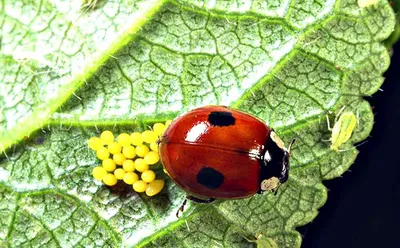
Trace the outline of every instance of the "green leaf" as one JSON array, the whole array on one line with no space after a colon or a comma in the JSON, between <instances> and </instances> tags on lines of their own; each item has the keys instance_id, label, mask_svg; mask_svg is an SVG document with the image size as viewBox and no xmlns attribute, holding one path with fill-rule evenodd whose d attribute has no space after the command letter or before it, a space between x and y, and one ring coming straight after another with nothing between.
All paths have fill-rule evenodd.
<instances>
[{"instance_id":1,"label":"green leaf","mask_svg":"<svg viewBox=\"0 0 400 248\"><path fill-rule=\"evenodd\" d=\"M394 30L390 36L385 40L385 44L388 49L391 49L394 44L400 39L400 14L399 16L400 8L400 0L391 0L390 3L396 15L396 22Z\"/></svg>"},{"instance_id":2,"label":"green leaf","mask_svg":"<svg viewBox=\"0 0 400 248\"><path fill-rule=\"evenodd\" d=\"M392 32L395 22L393 10L385 0L367 8L360 8L355 1L199 1L195 0L167 1L84 1L30 0L0 2L1 15L0 98L0 149L4 150L0 158L0 244L10 247L40 246L59 247L95 246L212 247L240 247L265 243L282 247L300 247L301 237L295 228L312 221L326 200L327 192L321 181L341 176L353 162L358 154L354 144L367 138L373 124L373 113L365 98L378 90L383 81L382 73L389 67L390 59L383 42ZM294 138L298 139L292 153L291 177L277 195L265 194L241 200L221 201L208 205L189 204L183 217L176 219L175 214L185 194L163 174L161 165L156 166L157 176L166 179L166 188L160 195L150 198L121 185L110 189L92 179L91 169L99 163L85 143L89 137L98 135L103 129L112 129L114 133L140 131L155 122L164 121L188 110L206 104L224 104L250 113L264 120L280 134L286 142ZM332 117L343 106L357 114L358 124L350 140L342 147L345 151L337 153L331 150L325 116L330 112ZM263 238L251 243L260 232Z\"/></svg>"}]
</instances>

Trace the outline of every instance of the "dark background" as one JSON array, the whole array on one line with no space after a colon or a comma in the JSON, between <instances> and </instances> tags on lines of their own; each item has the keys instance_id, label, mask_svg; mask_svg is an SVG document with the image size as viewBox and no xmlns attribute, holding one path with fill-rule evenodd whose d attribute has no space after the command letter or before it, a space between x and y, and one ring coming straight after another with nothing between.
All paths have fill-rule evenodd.
<instances>
[{"instance_id":1,"label":"dark background","mask_svg":"<svg viewBox=\"0 0 400 248\"><path fill-rule=\"evenodd\" d=\"M366 144L359 147L360 152L355 162L341 178L323 182L328 189L328 198L326 204L321 208L320 212L313 222L298 229L303 236L302 248L317 247L327 248L334 247L345 248L349 247L354 248L359 247L400 248L400 42L394 48L394 53L390 67L384 75L387 79L382 86L383 91L379 91L372 96L367 98L373 108L375 115L375 124Z\"/></svg>"}]
</instances>

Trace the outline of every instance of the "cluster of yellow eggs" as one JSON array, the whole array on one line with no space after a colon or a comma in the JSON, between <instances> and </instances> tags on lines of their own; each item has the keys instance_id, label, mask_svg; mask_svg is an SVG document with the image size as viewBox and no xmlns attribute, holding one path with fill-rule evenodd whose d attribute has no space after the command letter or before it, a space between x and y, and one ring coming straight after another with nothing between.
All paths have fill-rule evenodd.
<instances>
[{"instance_id":1,"label":"cluster of yellow eggs","mask_svg":"<svg viewBox=\"0 0 400 248\"><path fill-rule=\"evenodd\" d=\"M122 133L118 135L116 141L112 132L108 130L102 132L100 137L91 137L88 141L88 147L95 151L98 159L102 160L102 165L94 168L92 172L94 179L102 181L105 185L112 186L117 184L118 180L121 180L127 184L132 186L136 192L146 192L147 196L152 196L158 194L164 186L164 180L156 178L154 171L149 169L150 166L155 164L159 161L158 146L157 142L159 138L170 124L170 120L165 123L154 123L152 130L147 130L141 133L135 132L129 135L128 133ZM141 173L140 177L137 172Z\"/></svg>"}]
</instances>

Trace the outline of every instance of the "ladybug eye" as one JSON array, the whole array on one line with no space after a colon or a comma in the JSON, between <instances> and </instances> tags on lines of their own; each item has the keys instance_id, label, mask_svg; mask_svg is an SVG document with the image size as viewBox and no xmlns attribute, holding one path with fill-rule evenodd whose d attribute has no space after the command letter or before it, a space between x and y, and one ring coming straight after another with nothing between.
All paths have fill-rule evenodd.
<instances>
[{"instance_id":1,"label":"ladybug eye","mask_svg":"<svg viewBox=\"0 0 400 248\"><path fill-rule=\"evenodd\" d=\"M278 178L276 177L271 177L271 178L263 180L261 183L261 190L264 191L273 191L279 187L280 183Z\"/></svg>"}]
</instances>

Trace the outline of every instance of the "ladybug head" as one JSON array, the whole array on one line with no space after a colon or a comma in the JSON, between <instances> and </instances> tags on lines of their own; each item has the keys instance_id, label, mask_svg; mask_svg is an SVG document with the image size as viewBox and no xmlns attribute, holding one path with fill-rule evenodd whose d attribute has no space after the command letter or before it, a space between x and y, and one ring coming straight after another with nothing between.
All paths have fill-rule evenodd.
<instances>
[{"instance_id":1,"label":"ladybug head","mask_svg":"<svg viewBox=\"0 0 400 248\"><path fill-rule=\"evenodd\" d=\"M295 141L294 138L287 148L285 147L283 142L275 132L276 131L271 130L269 143L267 144L267 148L264 155L263 164L261 167L261 171L260 186L259 193L263 193L265 191L272 191L276 193L280 185L284 183L288 180L290 164L289 162L290 156L290 150Z\"/></svg>"}]
</instances>

